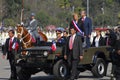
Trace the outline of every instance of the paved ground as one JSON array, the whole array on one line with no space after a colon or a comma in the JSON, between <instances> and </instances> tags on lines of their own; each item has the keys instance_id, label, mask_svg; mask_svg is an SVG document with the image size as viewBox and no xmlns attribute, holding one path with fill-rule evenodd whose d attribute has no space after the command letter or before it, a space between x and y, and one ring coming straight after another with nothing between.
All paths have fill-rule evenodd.
<instances>
[{"instance_id":1,"label":"paved ground","mask_svg":"<svg viewBox=\"0 0 120 80\"><path fill-rule=\"evenodd\" d=\"M0 80L8 80L8 79L10 75L10 70L9 65L7 60L3 59L2 60L2 55L0 51ZM110 80L110 77L107 76L103 78L99 78L99 79L93 77L91 72L90 71L86 71L86 72L81 73L79 79L77 80ZM41 72L32 76L31 80L54 80L54 76L47 75L43 72ZM111 67L111 64L109 64L108 73L107 73L109 76L111 69L110 71Z\"/></svg>"}]
</instances>

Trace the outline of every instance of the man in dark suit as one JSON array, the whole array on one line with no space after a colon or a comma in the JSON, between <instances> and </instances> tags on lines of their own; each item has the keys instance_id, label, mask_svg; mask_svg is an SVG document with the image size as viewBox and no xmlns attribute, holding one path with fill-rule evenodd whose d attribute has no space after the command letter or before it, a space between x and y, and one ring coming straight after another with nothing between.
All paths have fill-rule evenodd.
<instances>
[{"instance_id":1,"label":"man in dark suit","mask_svg":"<svg viewBox=\"0 0 120 80\"><path fill-rule=\"evenodd\" d=\"M17 80L17 76L15 64L15 54L20 52L20 46L21 48L20 44L20 41L15 37L14 36L15 33L14 30L11 30L8 32L9 38L7 38L4 46L3 57L4 59L6 54L7 54L7 59L8 59L10 64L11 74L10 80Z\"/></svg>"},{"instance_id":2,"label":"man in dark suit","mask_svg":"<svg viewBox=\"0 0 120 80\"><path fill-rule=\"evenodd\" d=\"M116 79L116 80L120 80L120 40L116 40L116 43L114 48L115 50L115 52L111 55L113 68L111 69L113 69L113 73Z\"/></svg>"},{"instance_id":3,"label":"man in dark suit","mask_svg":"<svg viewBox=\"0 0 120 80\"><path fill-rule=\"evenodd\" d=\"M84 33L85 40L86 44L86 48L89 48L90 46L90 38L92 30L92 23L91 19L86 16L86 12L85 11L81 11L81 17L78 21L78 24L80 28Z\"/></svg>"},{"instance_id":4,"label":"man in dark suit","mask_svg":"<svg viewBox=\"0 0 120 80\"><path fill-rule=\"evenodd\" d=\"M70 28L71 36L68 37L65 50L64 58L68 60L69 65L71 68L71 75L70 80L74 80L78 74L77 70L77 66L79 62L79 61L83 59L83 54L82 43L81 36L77 35L76 32L77 32L75 28L73 27Z\"/></svg>"}]
</instances>

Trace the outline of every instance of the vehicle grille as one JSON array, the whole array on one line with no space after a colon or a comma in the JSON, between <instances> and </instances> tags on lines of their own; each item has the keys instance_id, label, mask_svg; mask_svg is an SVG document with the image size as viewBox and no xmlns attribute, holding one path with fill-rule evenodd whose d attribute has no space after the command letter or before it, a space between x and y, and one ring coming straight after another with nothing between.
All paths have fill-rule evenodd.
<instances>
[{"instance_id":1,"label":"vehicle grille","mask_svg":"<svg viewBox=\"0 0 120 80\"><path fill-rule=\"evenodd\" d=\"M45 52L43 51L33 51L29 52L29 54L27 58L27 62L34 63L38 63L45 62L45 61L47 57L45 57L43 53Z\"/></svg>"}]
</instances>

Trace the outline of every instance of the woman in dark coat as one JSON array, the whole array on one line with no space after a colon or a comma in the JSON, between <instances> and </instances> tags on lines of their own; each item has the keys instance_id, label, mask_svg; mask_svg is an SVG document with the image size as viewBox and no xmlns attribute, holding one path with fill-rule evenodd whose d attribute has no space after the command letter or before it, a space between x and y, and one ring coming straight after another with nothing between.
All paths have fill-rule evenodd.
<instances>
[{"instance_id":1,"label":"woman in dark coat","mask_svg":"<svg viewBox=\"0 0 120 80\"><path fill-rule=\"evenodd\" d=\"M96 35L93 39L92 47L93 46L94 47L104 46L105 44L104 43L104 39L101 34L101 31L96 31Z\"/></svg>"}]
</instances>

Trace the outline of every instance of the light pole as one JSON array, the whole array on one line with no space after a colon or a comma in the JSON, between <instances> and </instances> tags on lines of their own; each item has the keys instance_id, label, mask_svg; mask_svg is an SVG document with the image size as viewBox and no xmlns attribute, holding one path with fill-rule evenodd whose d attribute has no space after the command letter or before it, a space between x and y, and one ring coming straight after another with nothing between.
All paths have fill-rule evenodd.
<instances>
[{"instance_id":1,"label":"light pole","mask_svg":"<svg viewBox=\"0 0 120 80\"><path fill-rule=\"evenodd\" d=\"M101 8L103 16L102 21L102 27L104 27L104 8Z\"/></svg>"},{"instance_id":2,"label":"light pole","mask_svg":"<svg viewBox=\"0 0 120 80\"><path fill-rule=\"evenodd\" d=\"M104 7L105 3L103 1L103 7L101 8L103 16L102 20L103 18L102 23L103 28L105 25L104 26L105 18L104 20L105 15L104 17L105 12L104 8L105 10L105 5Z\"/></svg>"},{"instance_id":3,"label":"light pole","mask_svg":"<svg viewBox=\"0 0 120 80\"><path fill-rule=\"evenodd\" d=\"M89 18L89 0L87 0L87 15Z\"/></svg>"}]
</instances>

